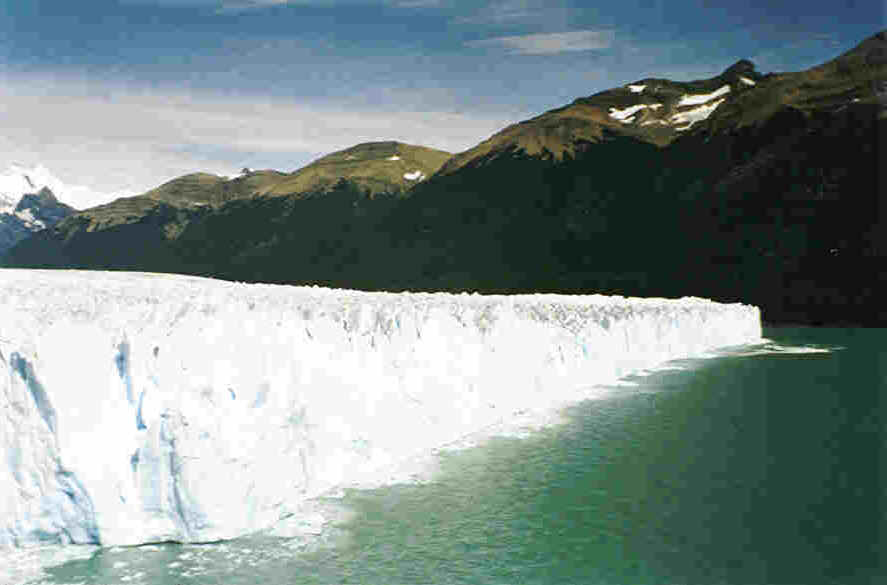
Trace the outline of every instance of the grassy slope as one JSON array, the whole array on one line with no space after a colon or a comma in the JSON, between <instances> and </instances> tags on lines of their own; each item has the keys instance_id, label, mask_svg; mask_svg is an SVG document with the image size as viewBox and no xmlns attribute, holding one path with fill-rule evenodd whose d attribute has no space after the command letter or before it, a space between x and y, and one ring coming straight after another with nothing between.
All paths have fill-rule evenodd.
<instances>
[{"instance_id":1,"label":"grassy slope","mask_svg":"<svg viewBox=\"0 0 887 585\"><path fill-rule=\"evenodd\" d=\"M432 175L451 157L450 153L430 148L389 141L361 144L326 156L296 171L278 183L266 187L260 193L271 195L283 195L305 193L330 189L341 179L347 179L373 194L405 192L415 185L417 181L405 179L404 175L419 170L427 177ZM389 160L396 156L400 160Z\"/></svg>"}]
</instances>

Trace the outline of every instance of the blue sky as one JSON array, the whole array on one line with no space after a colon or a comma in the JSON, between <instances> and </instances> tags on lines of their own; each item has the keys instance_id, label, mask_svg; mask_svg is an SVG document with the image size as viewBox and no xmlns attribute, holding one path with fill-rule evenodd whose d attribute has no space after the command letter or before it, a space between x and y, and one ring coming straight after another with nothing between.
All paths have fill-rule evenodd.
<instances>
[{"instance_id":1,"label":"blue sky","mask_svg":"<svg viewBox=\"0 0 887 585\"><path fill-rule=\"evenodd\" d=\"M364 141L395 139L456 152L470 147L506 125L605 89L649 76L689 79L713 76L740 58L751 58L761 72L798 70L826 61L886 26L883 1L829 3L792 0L710 1L621 0L600 4L581 0L6 0L0 2L0 165L42 163L67 182L87 185L104 194L141 192L175 176L198 170L231 174L243 166L291 171L326 153Z\"/></svg>"}]
</instances>

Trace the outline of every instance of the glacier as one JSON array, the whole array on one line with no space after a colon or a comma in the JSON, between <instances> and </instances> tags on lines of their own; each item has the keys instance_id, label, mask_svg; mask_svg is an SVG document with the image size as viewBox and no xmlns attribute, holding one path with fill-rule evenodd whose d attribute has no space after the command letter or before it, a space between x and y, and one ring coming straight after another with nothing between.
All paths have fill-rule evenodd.
<instances>
[{"instance_id":1,"label":"glacier","mask_svg":"<svg viewBox=\"0 0 887 585\"><path fill-rule=\"evenodd\" d=\"M371 292L229 282L197 277L143 273L0 269L0 541L0 546L21 546L39 542L126 545L168 541L209 542L263 530L299 513L301 503L410 457L456 440L528 409L544 409L584 398L592 386L674 359L699 355L715 348L761 341L761 321L758 307L698 299L641 299L594 295L499 295Z\"/></svg>"}]
</instances>

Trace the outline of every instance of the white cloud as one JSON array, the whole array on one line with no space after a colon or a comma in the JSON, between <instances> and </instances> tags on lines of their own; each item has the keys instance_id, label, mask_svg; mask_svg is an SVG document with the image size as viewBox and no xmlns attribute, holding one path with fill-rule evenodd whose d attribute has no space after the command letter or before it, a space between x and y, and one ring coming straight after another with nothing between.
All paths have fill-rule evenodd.
<instances>
[{"instance_id":1,"label":"white cloud","mask_svg":"<svg viewBox=\"0 0 887 585\"><path fill-rule=\"evenodd\" d=\"M549 29L564 28L568 26L574 10L570 8L565 0L485 0L472 3L473 11L455 18L454 22L461 24L505 26L520 23L531 23L544 26Z\"/></svg>"},{"instance_id":2,"label":"white cloud","mask_svg":"<svg viewBox=\"0 0 887 585\"><path fill-rule=\"evenodd\" d=\"M240 12L287 4L296 5L323 6L330 6L336 4L335 0L217 0L219 5L218 12L223 13Z\"/></svg>"},{"instance_id":3,"label":"white cloud","mask_svg":"<svg viewBox=\"0 0 887 585\"><path fill-rule=\"evenodd\" d=\"M481 12L478 16L482 18L485 16L490 20L496 22L502 22L511 20L522 19L532 15L535 11L534 0L501 0L501 1L489 3Z\"/></svg>"},{"instance_id":4,"label":"white cloud","mask_svg":"<svg viewBox=\"0 0 887 585\"><path fill-rule=\"evenodd\" d=\"M613 31L580 30L568 32L499 37L466 42L467 46L476 48L489 47L505 49L512 53L537 55L608 48L612 45L614 38Z\"/></svg>"},{"instance_id":5,"label":"white cloud","mask_svg":"<svg viewBox=\"0 0 887 585\"><path fill-rule=\"evenodd\" d=\"M282 5L307 6L325 6L329 7L355 5L369 5L376 4L407 8L436 7L441 5L444 0L118 0L119 2L129 4L152 4L162 6L204 6L216 8L219 13L234 13Z\"/></svg>"},{"instance_id":6,"label":"white cloud","mask_svg":"<svg viewBox=\"0 0 887 585\"><path fill-rule=\"evenodd\" d=\"M564 0L117 0L125 4L150 4L169 7L180 6L200 6L215 7L220 14L235 13L281 5L333 7L342 7L358 5L376 5L410 9L415 8L435 8L454 9L463 14L455 19L455 22L481 24L500 24L523 20L532 20L536 22L549 16L563 12L566 6Z\"/></svg>"},{"instance_id":7,"label":"white cloud","mask_svg":"<svg viewBox=\"0 0 887 585\"><path fill-rule=\"evenodd\" d=\"M442 0L390 0L388 3L398 7L410 8L438 7L442 5Z\"/></svg>"},{"instance_id":8,"label":"white cloud","mask_svg":"<svg viewBox=\"0 0 887 585\"><path fill-rule=\"evenodd\" d=\"M444 0L117 0L123 4L155 5L162 7L202 7L215 8L217 13L222 14L236 13L282 5L331 7L361 5L386 5L406 8L439 7Z\"/></svg>"},{"instance_id":9,"label":"white cloud","mask_svg":"<svg viewBox=\"0 0 887 585\"><path fill-rule=\"evenodd\" d=\"M388 139L434 147L454 152L469 148L516 120L500 114L458 114L446 111L418 111L407 107L399 111L394 103L384 110L325 102L298 102L259 96L228 96L219 94L163 90L137 91L131 88L106 86L99 90L89 83L71 80L0 78L0 152L6 158L0 164L16 161L30 165L43 164L68 183L88 186L98 192L143 192L173 177L200 170L220 174L234 174L244 166L292 171L323 154L364 142Z\"/></svg>"}]
</instances>

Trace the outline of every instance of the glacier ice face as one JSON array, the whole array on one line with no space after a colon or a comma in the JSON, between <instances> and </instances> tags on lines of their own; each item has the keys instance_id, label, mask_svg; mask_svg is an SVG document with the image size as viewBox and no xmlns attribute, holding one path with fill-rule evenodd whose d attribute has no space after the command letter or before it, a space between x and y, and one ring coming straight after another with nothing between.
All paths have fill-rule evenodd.
<instances>
[{"instance_id":1,"label":"glacier ice face","mask_svg":"<svg viewBox=\"0 0 887 585\"><path fill-rule=\"evenodd\" d=\"M0 283L0 545L48 542L135 544L156 541L213 541L265 528L296 512L305 500L486 427L522 410L544 408L581 398L590 386L671 359L694 355L715 347L758 341L762 332L757 307L719 304L701 299L630 299L606 296L397 294L234 283L191 277L139 273L19 270L2 269Z\"/></svg>"}]
</instances>

